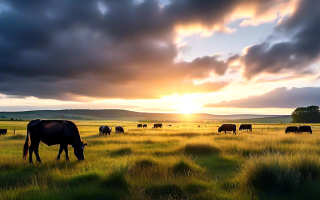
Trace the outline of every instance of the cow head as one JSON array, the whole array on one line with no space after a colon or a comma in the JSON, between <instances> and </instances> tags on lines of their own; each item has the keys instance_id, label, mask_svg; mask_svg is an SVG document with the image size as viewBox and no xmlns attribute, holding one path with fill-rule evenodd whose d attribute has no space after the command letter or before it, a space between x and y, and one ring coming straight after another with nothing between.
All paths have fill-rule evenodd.
<instances>
[{"instance_id":1,"label":"cow head","mask_svg":"<svg viewBox=\"0 0 320 200\"><path fill-rule=\"evenodd\" d=\"M219 127L218 132L221 132L221 127Z\"/></svg>"},{"instance_id":2,"label":"cow head","mask_svg":"<svg viewBox=\"0 0 320 200\"><path fill-rule=\"evenodd\" d=\"M77 157L79 161L82 160L84 160L84 155L83 151L84 153L84 148L87 144L88 143L84 143L81 141L80 143L74 144L72 146L74 149L74 153L76 157Z\"/></svg>"}]
</instances>

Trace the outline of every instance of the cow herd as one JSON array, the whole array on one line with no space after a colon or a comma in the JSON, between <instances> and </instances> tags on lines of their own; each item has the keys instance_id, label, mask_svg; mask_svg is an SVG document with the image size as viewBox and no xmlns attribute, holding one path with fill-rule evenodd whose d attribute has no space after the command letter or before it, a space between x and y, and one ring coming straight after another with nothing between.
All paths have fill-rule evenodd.
<instances>
[{"instance_id":1,"label":"cow herd","mask_svg":"<svg viewBox=\"0 0 320 200\"><path fill-rule=\"evenodd\" d=\"M301 126L288 126L285 131L285 133L289 133L293 132L297 134L297 133L301 133L306 132L312 134L312 130L310 126L306 126L305 125Z\"/></svg>"},{"instance_id":2,"label":"cow herd","mask_svg":"<svg viewBox=\"0 0 320 200\"><path fill-rule=\"evenodd\" d=\"M49 146L54 145L60 144L60 147L58 155L56 159L60 161L60 156L63 151L65 152L66 160L69 160L68 151L68 146L71 145L74 149L74 153L78 160L84 160L84 149L87 144L81 140L79 131L77 127L73 122L65 120L43 120L37 119L29 122L27 126L27 134L25 143L23 149L23 158L26 159L29 150L29 162L33 163L32 155L34 153L38 162L42 162L38 152L40 141ZM304 126L288 126L285 131L285 133L301 133L306 132L312 134L312 130L310 126L302 125ZM223 124L218 128L218 132L225 132L223 133L231 132L236 135L237 128L235 124ZM110 135L112 131L112 127L106 126L99 126L99 135ZM239 131L245 130L252 131L252 124L240 124ZM124 129L120 126L115 126L115 133L124 133ZM148 127L147 124L138 124L136 128L144 128ZM4 135L7 134L7 129L0 129L0 135ZM161 128L164 126L161 124L154 124L152 128ZM30 139L30 145L28 144Z\"/></svg>"},{"instance_id":3,"label":"cow herd","mask_svg":"<svg viewBox=\"0 0 320 200\"><path fill-rule=\"evenodd\" d=\"M289 133L292 132L297 133L301 133L306 132L312 134L312 131L311 126L301 125L303 126L288 126L285 131L285 133ZM234 124L224 124L219 127L218 132L225 132L225 134L229 131L233 132L234 135L236 135L236 125ZM240 132L242 130L250 130L252 133L252 125L250 124L241 124L239 128Z\"/></svg>"},{"instance_id":4,"label":"cow herd","mask_svg":"<svg viewBox=\"0 0 320 200\"><path fill-rule=\"evenodd\" d=\"M138 124L137 127L138 128L146 128L149 126L147 124L143 124L142 126L142 124ZM163 125L161 124L155 124L154 123L153 128L162 128ZM170 124L169 126L171 126Z\"/></svg>"}]
</instances>

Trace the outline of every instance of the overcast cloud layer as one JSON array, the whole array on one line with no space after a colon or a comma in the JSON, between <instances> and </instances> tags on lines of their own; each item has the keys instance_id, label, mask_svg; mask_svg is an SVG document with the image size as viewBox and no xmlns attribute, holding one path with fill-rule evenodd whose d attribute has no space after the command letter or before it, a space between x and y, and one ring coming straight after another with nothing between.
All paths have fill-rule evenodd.
<instances>
[{"instance_id":1,"label":"overcast cloud layer","mask_svg":"<svg viewBox=\"0 0 320 200\"><path fill-rule=\"evenodd\" d=\"M207 30L230 32L226 25L234 18L248 17L248 13L240 12L246 8L250 8L251 18L244 23L256 23L273 10L281 7L287 0L262 1L222 0L210 1L188 0L172 0L170 4L164 6L156 0L135 1L127 0L110 0L100 1L78 0L49 0L45 1L39 0L22 1L18 0L0 1L0 93L15 96L35 96L41 98L68 100L75 100L80 96L84 96L96 98L158 98L162 95L169 95L175 93L215 92L229 84L225 82L206 82L200 85L194 85L192 81L208 78L212 73L221 76L225 74L228 68L229 60L220 60L215 56L205 56L197 58L190 62L174 62L179 50L177 40L180 34L186 32L194 26ZM277 73L284 69L300 69L308 66L318 58L320 50L319 27L319 0L304 0L299 6L298 11L291 16L284 19L277 29L278 32L289 33L294 33L290 42L271 45L266 43L255 45L248 49L247 54L240 58L246 66L244 74L248 79L262 72Z\"/></svg>"},{"instance_id":2,"label":"overcast cloud layer","mask_svg":"<svg viewBox=\"0 0 320 200\"><path fill-rule=\"evenodd\" d=\"M247 98L243 99L228 101L224 101L220 103L212 104L205 105L205 107L224 107L247 108L294 108L304 106L319 105L320 99L320 88L305 87L307 88L293 88L288 90L287 88L278 88L272 91L262 95L258 96L251 96Z\"/></svg>"}]
</instances>

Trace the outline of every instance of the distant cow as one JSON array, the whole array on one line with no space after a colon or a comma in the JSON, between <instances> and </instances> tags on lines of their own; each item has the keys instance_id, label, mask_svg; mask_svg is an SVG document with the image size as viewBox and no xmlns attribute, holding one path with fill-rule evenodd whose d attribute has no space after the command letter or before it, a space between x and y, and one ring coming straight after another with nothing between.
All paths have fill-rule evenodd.
<instances>
[{"instance_id":1,"label":"distant cow","mask_svg":"<svg viewBox=\"0 0 320 200\"><path fill-rule=\"evenodd\" d=\"M240 132L242 130L248 130L246 131L250 130L252 133L252 125L250 124L241 124L239 128Z\"/></svg>"},{"instance_id":2,"label":"distant cow","mask_svg":"<svg viewBox=\"0 0 320 200\"><path fill-rule=\"evenodd\" d=\"M144 123L143 128L147 128L147 124L145 124Z\"/></svg>"},{"instance_id":3,"label":"distant cow","mask_svg":"<svg viewBox=\"0 0 320 200\"><path fill-rule=\"evenodd\" d=\"M312 134L312 131L311 126L310 126L302 125L304 126L299 126L299 128L298 132L302 133L303 132L310 132L308 133Z\"/></svg>"},{"instance_id":4,"label":"distant cow","mask_svg":"<svg viewBox=\"0 0 320 200\"><path fill-rule=\"evenodd\" d=\"M137 127L138 128L142 128L142 124L138 124Z\"/></svg>"},{"instance_id":5,"label":"distant cow","mask_svg":"<svg viewBox=\"0 0 320 200\"><path fill-rule=\"evenodd\" d=\"M299 132L299 128L296 126L288 126L285 131L285 133L290 133L291 132L298 133Z\"/></svg>"},{"instance_id":6,"label":"distant cow","mask_svg":"<svg viewBox=\"0 0 320 200\"><path fill-rule=\"evenodd\" d=\"M173 125L169 124L168 126L171 127Z\"/></svg>"},{"instance_id":7,"label":"distant cow","mask_svg":"<svg viewBox=\"0 0 320 200\"><path fill-rule=\"evenodd\" d=\"M7 129L0 129L0 135L6 135L7 133Z\"/></svg>"},{"instance_id":8,"label":"distant cow","mask_svg":"<svg viewBox=\"0 0 320 200\"><path fill-rule=\"evenodd\" d=\"M110 135L112 131L112 128L108 126L100 126L99 131L99 135L105 135L103 134L108 135L109 134Z\"/></svg>"},{"instance_id":9,"label":"distant cow","mask_svg":"<svg viewBox=\"0 0 320 200\"><path fill-rule=\"evenodd\" d=\"M224 131L226 135L227 130L228 131L232 131L234 135L235 134L236 136L236 125L234 124L224 124L220 126L218 130L218 132L222 132Z\"/></svg>"},{"instance_id":10,"label":"distant cow","mask_svg":"<svg viewBox=\"0 0 320 200\"><path fill-rule=\"evenodd\" d=\"M200 125L198 125L198 128L200 128Z\"/></svg>"},{"instance_id":11,"label":"distant cow","mask_svg":"<svg viewBox=\"0 0 320 200\"><path fill-rule=\"evenodd\" d=\"M60 161L60 155L64 149L66 155L66 159L69 160L68 153L68 145L72 145L74 149L74 153L78 160L84 160L84 148L87 144L82 141L77 127L74 123L70 121L58 120L33 120L28 123L27 128L27 135L23 150L23 158L25 159L28 153L28 150L30 150L29 157L29 162L33 163L32 157L33 151L36 156L36 160L41 163L42 162L39 155L38 151L40 142L41 141L49 146L53 145L60 144L59 154L56 159ZM31 145L29 147L29 137L31 141Z\"/></svg>"},{"instance_id":12,"label":"distant cow","mask_svg":"<svg viewBox=\"0 0 320 200\"><path fill-rule=\"evenodd\" d=\"M163 125L161 124L154 124L153 128L162 128Z\"/></svg>"},{"instance_id":13,"label":"distant cow","mask_svg":"<svg viewBox=\"0 0 320 200\"><path fill-rule=\"evenodd\" d=\"M116 126L115 131L115 133L124 133L124 131L123 127L119 126Z\"/></svg>"}]
</instances>

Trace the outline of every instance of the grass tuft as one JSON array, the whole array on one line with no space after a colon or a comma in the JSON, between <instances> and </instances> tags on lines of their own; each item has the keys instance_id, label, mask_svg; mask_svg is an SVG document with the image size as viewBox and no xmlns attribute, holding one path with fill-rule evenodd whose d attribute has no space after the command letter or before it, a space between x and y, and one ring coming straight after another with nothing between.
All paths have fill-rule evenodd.
<instances>
[{"instance_id":1,"label":"grass tuft","mask_svg":"<svg viewBox=\"0 0 320 200\"><path fill-rule=\"evenodd\" d=\"M141 168L148 168L160 165L157 162L152 159L148 158L144 158L144 159L139 160L134 163L135 166Z\"/></svg>"},{"instance_id":2,"label":"grass tuft","mask_svg":"<svg viewBox=\"0 0 320 200\"><path fill-rule=\"evenodd\" d=\"M126 167L121 167L117 168L112 172L109 175L106 179L106 180L103 181L103 185L107 187L108 188L116 188L125 190L128 189L129 185L126 179L126 176L128 169L127 165Z\"/></svg>"},{"instance_id":3,"label":"grass tuft","mask_svg":"<svg viewBox=\"0 0 320 200\"><path fill-rule=\"evenodd\" d=\"M87 183L96 183L100 181L102 179L103 175L102 173L93 171L88 173L82 174L78 176L73 177L69 180L69 184L72 186L77 185L81 185Z\"/></svg>"},{"instance_id":4,"label":"grass tuft","mask_svg":"<svg viewBox=\"0 0 320 200\"><path fill-rule=\"evenodd\" d=\"M289 195L291 194L305 192L306 187L303 186L307 185L312 180L316 180L319 178L320 170L320 161L318 156L286 156L276 155L272 156L268 155L254 158L247 163L244 169L245 179L244 179L247 186L252 187L265 192L267 194L278 194Z\"/></svg>"},{"instance_id":5,"label":"grass tuft","mask_svg":"<svg viewBox=\"0 0 320 200\"><path fill-rule=\"evenodd\" d=\"M205 183L198 181L198 182L187 184L184 188L185 191L190 194L196 194L201 192L207 189L207 185Z\"/></svg>"},{"instance_id":6,"label":"grass tuft","mask_svg":"<svg viewBox=\"0 0 320 200\"><path fill-rule=\"evenodd\" d=\"M208 155L215 154L220 152L220 149L217 147L211 144L187 144L186 146L185 144L184 150L183 148L184 153L188 154L197 155Z\"/></svg>"},{"instance_id":7,"label":"grass tuft","mask_svg":"<svg viewBox=\"0 0 320 200\"><path fill-rule=\"evenodd\" d=\"M202 168L201 168L195 164L194 165L191 161L185 160L181 160L181 161L175 164L172 169L174 174L178 174L180 175L184 174L188 175L195 174L195 173L203 171Z\"/></svg>"},{"instance_id":8,"label":"grass tuft","mask_svg":"<svg viewBox=\"0 0 320 200\"><path fill-rule=\"evenodd\" d=\"M145 190L146 194L150 196L151 198L156 199L160 198L173 199L180 199L184 197L185 195L185 194L182 188L179 186L175 184L165 184L163 185L155 185L150 187Z\"/></svg>"},{"instance_id":9,"label":"grass tuft","mask_svg":"<svg viewBox=\"0 0 320 200\"><path fill-rule=\"evenodd\" d=\"M126 148L122 148L111 152L111 155L113 156L117 156L132 155L133 153L133 152L132 148L124 147Z\"/></svg>"}]
</instances>

